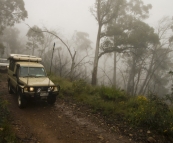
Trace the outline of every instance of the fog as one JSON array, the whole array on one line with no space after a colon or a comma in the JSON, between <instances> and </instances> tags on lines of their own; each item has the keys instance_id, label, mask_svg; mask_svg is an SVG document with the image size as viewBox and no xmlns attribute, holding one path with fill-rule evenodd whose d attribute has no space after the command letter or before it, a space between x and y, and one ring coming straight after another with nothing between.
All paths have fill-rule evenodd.
<instances>
[{"instance_id":1,"label":"fog","mask_svg":"<svg viewBox=\"0 0 173 143\"><path fill-rule=\"evenodd\" d=\"M19 26L22 31L22 35L25 35L26 32L28 27L24 24L26 23L32 26L37 25L41 27L44 26L60 29L68 35L73 33L74 30L80 31L87 32L92 40L93 41L97 40L96 39L97 29L98 26L96 21L92 15L90 11L90 6L91 8L94 4L94 0L86 0L84 1L78 0L36 0L24 0L25 4L25 7L28 12L28 19L21 23L16 25L18 28ZM152 8L150 11L150 17L145 21L148 23L152 26L156 26L159 20L164 16L173 16L173 12L172 8L173 2L172 0L166 0L166 2L162 0L144 0L142 1L146 4L152 4Z\"/></svg>"},{"instance_id":2,"label":"fog","mask_svg":"<svg viewBox=\"0 0 173 143\"><path fill-rule=\"evenodd\" d=\"M117 51L116 59L116 74L115 71L115 52L107 52L109 47L105 50L104 44L109 41L113 46L113 41L111 37L107 36L107 38L100 39L100 50L97 57L102 51L104 55L99 58L98 63L95 60L95 52L97 40L98 22L91 13L90 8L94 8L95 0L84 0L86 1L77 0L24 0L25 8L28 13L28 18L13 26L18 29L17 35L15 35L16 31L11 29L6 28L4 33L1 37L1 41L3 41L6 48L4 54L1 56L6 57L10 53L33 54L37 56L41 56L46 68L49 69L49 64L51 60L51 56L53 44L54 42L56 44L55 48L53 70L55 74L72 80L81 79L81 78L89 83L93 82L94 83L92 74L94 65L98 66L96 72L97 84L101 85L112 86L123 90L127 90L130 94L146 94L149 92L158 92L155 94L165 94L170 92L171 75L167 73L171 70L172 63L171 54L172 56L171 50L172 46L169 39L173 35L171 28L172 9L173 1L171 0L164 1L148 0L143 0L144 4L151 4L152 8L149 12L149 18L140 20L146 23L155 30L155 33L149 28L145 24L141 26L140 23L138 26L142 28L146 28L147 33L138 33L140 30L133 29L139 35L136 39L136 43L141 42L145 42L141 39L137 39L140 35L144 34L143 37L146 42L140 47L144 46L146 50L142 51L134 49L119 51L120 49L127 48L130 44L120 44L115 51ZM47 43L38 43L38 47L34 50L29 47L33 41L29 40L27 34L30 28L34 28L35 25L42 30L46 31L42 40L47 40ZM5 37L9 37L10 31L13 32L15 38L19 46L15 50L15 46L13 42L12 44L14 47L10 47L8 39L5 44ZM123 33L129 35L133 32L128 29ZM151 38L145 39L146 36L151 36ZM162 19L162 23L158 21ZM138 53L138 57L134 55ZM105 29L103 25L102 30ZM52 32L55 36L52 36ZM152 36L148 32L153 34ZM159 39L155 35L156 33ZM159 31L164 33L159 33ZM168 18L163 19L164 17Z\"/></svg>"},{"instance_id":3,"label":"fog","mask_svg":"<svg viewBox=\"0 0 173 143\"><path fill-rule=\"evenodd\" d=\"M52 0L50 1L46 0L42 0L32 1L24 0L26 9L28 12L28 19L22 23L20 24L15 25L21 29L23 30L22 35L26 35L25 34L28 28L25 24L26 23L32 26L37 25L41 27L45 26L53 29L54 28L60 30L68 37L70 36L68 35L72 35L75 30L80 31L87 32L92 40L95 41L96 37L97 29L97 23L94 18L91 14L90 11L90 7L94 5L94 1L92 0L83 1L79 0Z\"/></svg>"}]
</instances>

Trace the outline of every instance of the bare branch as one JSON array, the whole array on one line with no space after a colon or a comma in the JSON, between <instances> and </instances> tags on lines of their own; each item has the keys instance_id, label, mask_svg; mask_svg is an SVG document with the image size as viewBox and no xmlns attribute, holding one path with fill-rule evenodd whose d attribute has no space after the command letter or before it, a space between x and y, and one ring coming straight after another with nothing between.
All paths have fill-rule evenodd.
<instances>
[{"instance_id":1,"label":"bare branch","mask_svg":"<svg viewBox=\"0 0 173 143\"><path fill-rule=\"evenodd\" d=\"M116 47L111 47L104 50L104 51L99 54L98 59L103 55L107 53L110 53L115 51L120 53L128 49L133 48L131 47L120 48Z\"/></svg>"},{"instance_id":2,"label":"bare branch","mask_svg":"<svg viewBox=\"0 0 173 143\"><path fill-rule=\"evenodd\" d=\"M72 59L72 57L73 57L69 47L68 46L61 38L52 32L48 31L47 29L42 31L36 31L31 27L27 24L26 24L30 29L36 32L40 32L38 33L45 32L53 35L57 38L64 44L68 51Z\"/></svg>"}]
</instances>

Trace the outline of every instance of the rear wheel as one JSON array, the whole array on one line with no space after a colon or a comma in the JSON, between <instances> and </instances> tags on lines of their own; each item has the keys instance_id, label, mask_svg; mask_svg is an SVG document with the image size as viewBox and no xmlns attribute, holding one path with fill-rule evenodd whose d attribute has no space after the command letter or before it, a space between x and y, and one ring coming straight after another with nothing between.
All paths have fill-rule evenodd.
<instances>
[{"instance_id":1,"label":"rear wheel","mask_svg":"<svg viewBox=\"0 0 173 143\"><path fill-rule=\"evenodd\" d=\"M12 95L13 91L11 87L10 81L8 81L8 91L10 95L11 93Z\"/></svg>"}]
</instances>

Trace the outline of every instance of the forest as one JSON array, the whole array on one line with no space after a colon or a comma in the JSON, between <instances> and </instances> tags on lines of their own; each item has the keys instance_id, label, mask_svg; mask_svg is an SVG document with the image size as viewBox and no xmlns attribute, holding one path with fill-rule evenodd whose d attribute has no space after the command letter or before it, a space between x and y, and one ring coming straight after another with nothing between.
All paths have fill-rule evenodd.
<instances>
[{"instance_id":1,"label":"forest","mask_svg":"<svg viewBox=\"0 0 173 143\"><path fill-rule=\"evenodd\" d=\"M1 50L1 57L8 57L9 53L28 54L42 57L44 63L48 69L49 69L53 43L56 43L53 61L53 73L61 77L70 78L72 81L78 79L82 79L93 85L104 85L124 90L131 95L146 95L150 93L161 95L170 93L172 81L170 72L172 64L171 52L172 36L172 19L169 17L162 17L156 27L152 27L143 21L149 17L149 12L152 7L150 4L145 5L142 1L136 0L125 1L111 0L95 1L90 9L91 15L96 20L98 25L96 41L91 41L87 32L79 31L74 31L72 37L65 37L62 33L57 30L49 29L46 27L39 27L36 25L28 25L28 30L23 39L20 39L20 29L13 27L14 24L22 21L27 18L27 12L24 7L24 2L21 0L20 2L16 2L16 6L12 3L16 1L4 2L4 6L1 12L1 34L0 38L1 44L0 48Z\"/></svg>"},{"instance_id":2,"label":"forest","mask_svg":"<svg viewBox=\"0 0 173 143\"><path fill-rule=\"evenodd\" d=\"M52 54L53 53L53 59L51 75L52 79L62 83L62 94L72 95L76 95L76 99L89 105L91 105L94 111L101 111L104 116L112 114L112 118L121 113L125 114L121 117L133 124L138 125L145 125L152 129L158 128L159 132L173 134L172 123L173 115L171 110L173 101L172 82L172 69L173 65L172 54L173 32L173 22L170 16L161 17L156 27L152 27L144 21L150 16L151 4L146 4L141 0L97 0L93 1L93 5L90 9L90 12L97 24L97 36L95 41L90 40L90 36L87 32L75 30L71 37L65 35L59 30L46 27L40 27L36 25L30 25L26 23L28 30L25 37L20 38L20 30L13 25L24 21L29 17L23 0L1 0L0 3L0 57L7 58L10 53L25 54L35 55L42 58L42 62L49 73ZM129 115L122 112L127 109L126 113L133 113ZM166 113L165 117L162 117L161 113ZM154 107L153 112L148 110ZM168 122L163 123L166 117ZM55 50L53 51L53 46L55 42ZM114 108L120 108L116 112ZM93 101L89 99L90 95ZM154 120L160 118L160 121ZM114 102L118 103L116 106Z\"/></svg>"}]
</instances>

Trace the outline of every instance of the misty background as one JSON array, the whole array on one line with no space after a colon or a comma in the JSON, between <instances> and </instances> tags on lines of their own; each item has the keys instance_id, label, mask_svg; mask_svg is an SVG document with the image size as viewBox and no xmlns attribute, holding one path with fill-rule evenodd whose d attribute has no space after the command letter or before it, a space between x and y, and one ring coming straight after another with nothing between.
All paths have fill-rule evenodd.
<instances>
[{"instance_id":1,"label":"misty background","mask_svg":"<svg viewBox=\"0 0 173 143\"><path fill-rule=\"evenodd\" d=\"M53 46L55 42L55 47L52 70L54 74L73 81L78 79L82 79L94 85L103 85L118 88L127 91L130 95L135 95L139 94L146 95L151 92L162 96L171 92L172 80L172 76L171 72L173 64L172 57L172 43L173 39L172 24L172 9L173 1L169 0L165 1L145 0L141 3L137 0L130 0L126 2L136 4L145 5L144 12L137 15L139 9L135 9L135 7L127 9L122 6L119 9L119 17L103 25L102 30L103 38L99 41L97 40L98 30L98 22L93 15L98 9L94 6L98 5L98 0L84 0L86 1L77 0L24 0L24 7L27 12L27 17L23 18L19 23L17 19L13 26L13 24L7 26L2 24L4 28L0 36L0 41L3 45L1 49L1 57L7 58L10 53L26 54L35 55L41 57L46 68L49 72ZM96 56L96 44L99 43L99 51ZM126 9L126 13L121 12ZM115 4L113 2L110 7ZM105 0L104 2L110 1L109 0ZM148 4L152 4L151 5L147 7Z\"/></svg>"}]
</instances>

